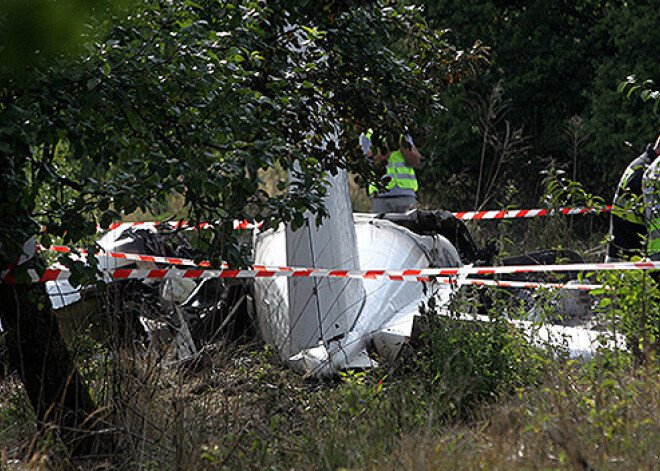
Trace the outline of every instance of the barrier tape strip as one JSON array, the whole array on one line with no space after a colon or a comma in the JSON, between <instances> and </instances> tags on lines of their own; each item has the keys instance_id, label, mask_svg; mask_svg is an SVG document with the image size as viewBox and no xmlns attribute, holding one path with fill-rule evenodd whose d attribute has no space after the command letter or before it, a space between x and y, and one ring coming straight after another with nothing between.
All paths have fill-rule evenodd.
<instances>
[{"instance_id":1,"label":"barrier tape strip","mask_svg":"<svg viewBox=\"0 0 660 471\"><path fill-rule=\"evenodd\" d=\"M105 272L108 279L147 279L188 278L198 279L207 278L260 278L283 277L302 277L384 279L395 281L426 281L431 277L439 277L527 273L582 271L623 271L660 269L660 262L618 262L614 263L591 263L556 265L523 265L480 267L473 266L392 270L341 270L310 268L276 267L275 268L265 267L257 269L222 269L218 270L192 269L116 269ZM68 278L68 271L61 269L49 269L40 277L34 273L30 275L34 281L53 281ZM6 272L1 276L5 278Z\"/></svg>"},{"instance_id":2,"label":"barrier tape strip","mask_svg":"<svg viewBox=\"0 0 660 471\"><path fill-rule=\"evenodd\" d=\"M556 215L574 215L592 213L608 212L612 210L612 206L606 206L601 208L585 207L564 208L552 209L537 209L515 210L490 210L484 211L462 212L453 213L454 216L462 220L476 220L499 219L522 218L540 217Z\"/></svg>"},{"instance_id":3,"label":"barrier tape strip","mask_svg":"<svg viewBox=\"0 0 660 471\"><path fill-rule=\"evenodd\" d=\"M212 265L207 261L194 262L194 260L178 258L167 257L148 255L119 252L103 252L94 253L96 257L105 257L136 261L160 263L175 265L210 267ZM73 249L63 246L52 245L49 247L38 246L40 250L52 251L60 253L74 253ZM89 252L83 249L78 249L77 252L82 255L87 255ZM226 268L226 263L224 267Z\"/></svg>"},{"instance_id":4,"label":"barrier tape strip","mask_svg":"<svg viewBox=\"0 0 660 471\"><path fill-rule=\"evenodd\" d=\"M403 275L368 273L360 275L351 271L314 269L291 269L286 271L268 270L192 270L170 269L116 269L104 272L104 280L111 281L134 279L173 279L186 278L191 279L218 278L263 278L286 277L301 277L387 279L395 281L419 281L430 282L432 277L409 274ZM448 277L440 277L433 280L446 284L455 285L465 285L536 289L540 288L551 289L590 290L603 288L603 285L542 283L530 282L472 279L468 278L462 280ZM48 269L40 278L35 270L29 270L29 275L33 282L63 281L69 278L70 272L65 269ZM5 283L15 283L14 280L5 276ZM379 270L370 272L382 272Z\"/></svg>"},{"instance_id":5,"label":"barrier tape strip","mask_svg":"<svg viewBox=\"0 0 660 471\"><path fill-rule=\"evenodd\" d=\"M586 290L595 289L593 285L569 285L546 283L493 280L468 280L471 285L495 286L517 288L526 288L567 289ZM172 264L175 265L184 265L209 267L210 263L205 261L197 263L192 260L186 259L178 259L139 254L123 253L102 252L95 255L100 256L106 256L130 260ZM253 265L252 270L257 271L293 271L296 269L289 267L268 267L261 265ZM48 250L65 253L69 253L73 250L67 247L57 246L52 246L48 248L39 247L43 250ZM440 280L451 284L457 282L453 280ZM86 254L86 251L80 250L80 254ZM227 269L226 262L223 267Z\"/></svg>"},{"instance_id":6,"label":"barrier tape strip","mask_svg":"<svg viewBox=\"0 0 660 471\"><path fill-rule=\"evenodd\" d=\"M452 212L456 218L463 220L482 220L503 219L544 217L556 215L573 215L608 212L612 210L612 205L599 208L591 207L581 207L550 209L496 210ZM136 222L114 223L109 226L109 230L132 227L149 227L168 226L173 229L180 228L191 229L187 221L181 221L171 222ZM240 221L233 221L234 229L257 229L263 227L263 222L250 222L246 220ZM213 224L207 223L202 223L194 227L201 229L211 228Z\"/></svg>"},{"instance_id":7,"label":"barrier tape strip","mask_svg":"<svg viewBox=\"0 0 660 471\"><path fill-rule=\"evenodd\" d=\"M548 283L512 281L508 280L489 280L473 279L467 278L463 280L458 280L455 278L437 278L434 280L447 284L457 285L467 284L477 286L489 286L509 288L540 289L558 289L581 290L587 291L606 288L603 284L566 284Z\"/></svg>"},{"instance_id":8,"label":"barrier tape strip","mask_svg":"<svg viewBox=\"0 0 660 471\"><path fill-rule=\"evenodd\" d=\"M190 228L201 229L211 228L214 226L210 223L201 223L193 227L189 225L189 221L183 220L184 221L152 222L136 222L114 223L109 225L108 230L121 229L131 227L150 227L167 226L172 229L192 229ZM263 222L250 222L246 220L241 221L235 220L233 224L234 229L257 229L263 227Z\"/></svg>"},{"instance_id":9,"label":"barrier tape strip","mask_svg":"<svg viewBox=\"0 0 660 471\"><path fill-rule=\"evenodd\" d=\"M166 257L150 255L121 252L103 252L95 253L95 256L121 259L135 261L151 262L158 263L169 264L179 266L196 266L208 268L212 265L207 261L196 262L190 259ZM52 251L60 253L74 253L73 249L63 246L52 245L49 247L45 247L40 245L37 247L41 250ZM294 268L286 267L268 267L261 265L253 265L253 270L269 270L290 271ZM76 251L82 255L88 255L88 250L80 249ZM226 269L228 268L227 262L223 262L221 268Z\"/></svg>"}]
</instances>

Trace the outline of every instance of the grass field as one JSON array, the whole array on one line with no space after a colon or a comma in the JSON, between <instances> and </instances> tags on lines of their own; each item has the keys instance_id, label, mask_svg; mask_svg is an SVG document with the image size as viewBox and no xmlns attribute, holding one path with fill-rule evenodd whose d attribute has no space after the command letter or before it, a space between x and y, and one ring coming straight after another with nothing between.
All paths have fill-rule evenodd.
<instances>
[{"instance_id":1,"label":"grass field","mask_svg":"<svg viewBox=\"0 0 660 471\"><path fill-rule=\"evenodd\" d=\"M270 348L257 344L208 352L198 364L179 368L148 358L123 357L103 366L112 370L113 381L100 375L90 382L96 395L112 411L110 424L117 451L116 455L70 464L65 451L47 431L37 435L23 391L13 376L3 379L0 390L0 455L6 469L328 469L476 469L507 470L551 469L646 470L657 469L660 462L660 386L655 367L634 371L623 366L613 367L602 358L589 365L558 361L544 364L536 382L503 395L496 389L474 401L476 378L457 373L430 387L429 378L408 368L404 373L395 367L348 373L334 381L324 382L300 376L281 365ZM88 373L101 368L96 358L80 359ZM456 414L460 401L470 401L472 409Z\"/></svg>"}]
</instances>

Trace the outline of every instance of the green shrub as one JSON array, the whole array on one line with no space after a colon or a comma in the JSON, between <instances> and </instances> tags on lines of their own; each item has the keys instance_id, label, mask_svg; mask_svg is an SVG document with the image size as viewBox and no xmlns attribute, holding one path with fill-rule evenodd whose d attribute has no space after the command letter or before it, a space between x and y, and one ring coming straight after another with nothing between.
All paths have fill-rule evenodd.
<instances>
[{"instance_id":1,"label":"green shrub","mask_svg":"<svg viewBox=\"0 0 660 471\"><path fill-rule=\"evenodd\" d=\"M423 389L426 400L431 402L442 417L461 420L472 418L482 405L494 401L523 387L537 383L542 379L548 353L532 345L523 332L512 326L505 316L505 312L513 312L517 307L510 302L498 301L489 309L487 320L477 320L473 315L479 307L477 301L468 294L458 294L454 299L447 314L441 314L433 301L426 306L420 322L422 333L417 341L413 341L405 351L401 373L407 376L416 377Z\"/></svg>"},{"instance_id":2,"label":"green shrub","mask_svg":"<svg viewBox=\"0 0 660 471\"><path fill-rule=\"evenodd\" d=\"M625 335L626 345L636 366L650 363L656 360L660 351L660 290L657 283L657 273L650 274L646 271L632 271L628 272L602 272L597 278L604 288L593 293L601 296L596 309L609 328L603 337L612 337L618 333Z\"/></svg>"}]
</instances>

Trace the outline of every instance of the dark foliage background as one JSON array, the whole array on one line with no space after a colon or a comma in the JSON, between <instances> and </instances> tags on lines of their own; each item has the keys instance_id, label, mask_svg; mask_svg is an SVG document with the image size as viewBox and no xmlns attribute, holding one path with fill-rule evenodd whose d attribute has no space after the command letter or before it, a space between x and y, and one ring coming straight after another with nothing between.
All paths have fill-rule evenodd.
<instances>
[{"instance_id":1,"label":"dark foliage background","mask_svg":"<svg viewBox=\"0 0 660 471\"><path fill-rule=\"evenodd\" d=\"M539 172L549 166L551 161L566 171L566 176L581 182L587 190L610 201L621 173L631 159L643 151L645 144L655 140L659 126L652 107L644 105L639 98L630 99L617 91L617 86L630 75L651 79L660 77L659 46L652 32L660 14L656 2L640 0L626 1L570 0L497 1L493 0L425 0L426 16L432 25L452 28L450 36L460 45L480 40L491 48L489 72L466 80L442 94L448 111L430 123L433 130L424 148L427 159L421 172L423 199L428 204L438 204L450 209L467 209L473 206L498 207L504 204L531 205L537 203L541 189ZM514 130L521 130L519 145L510 137L506 147L507 125L511 137ZM481 157L484 161L481 182L478 186Z\"/></svg>"}]
</instances>

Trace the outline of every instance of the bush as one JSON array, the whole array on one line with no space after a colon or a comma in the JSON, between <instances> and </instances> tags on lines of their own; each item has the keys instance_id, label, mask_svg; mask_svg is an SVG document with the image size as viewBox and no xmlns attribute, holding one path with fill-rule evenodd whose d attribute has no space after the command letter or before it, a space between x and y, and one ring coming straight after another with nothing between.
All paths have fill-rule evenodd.
<instances>
[{"instance_id":1,"label":"bush","mask_svg":"<svg viewBox=\"0 0 660 471\"><path fill-rule=\"evenodd\" d=\"M618 333L623 334L626 340L627 348L631 355L635 366L646 365L656 361L660 350L660 290L657 283L657 273L650 274L646 271L632 271L623 273L609 272L604 272L598 275L598 280L603 284L604 288L593 293L601 296L596 309L608 326L608 334L603 335L613 337Z\"/></svg>"},{"instance_id":2,"label":"bush","mask_svg":"<svg viewBox=\"0 0 660 471\"><path fill-rule=\"evenodd\" d=\"M523 332L512 326L505 316L506 312L513 313L517 309L512 301L497 300L488 310L488 317L478 320L473 316L481 307L471 292L467 291L455 296L447 313L442 313L432 301L424 308L420 323L422 334L405 349L400 374L417 378L427 400L432 402L443 418L463 420L473 418L483 404L492 402L523 387L537 383L543 378L548 353L532 345Z\"/></svg>"}]
</instances>

